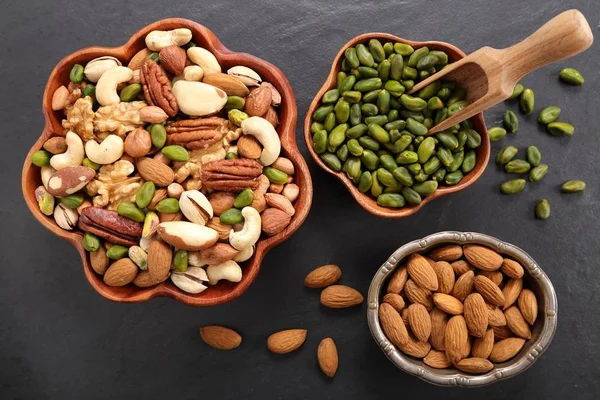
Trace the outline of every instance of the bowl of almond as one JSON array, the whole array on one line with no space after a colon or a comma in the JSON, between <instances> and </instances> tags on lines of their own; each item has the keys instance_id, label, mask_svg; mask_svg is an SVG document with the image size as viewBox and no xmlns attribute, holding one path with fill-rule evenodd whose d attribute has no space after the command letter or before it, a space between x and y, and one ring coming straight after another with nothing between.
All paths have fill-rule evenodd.
<instances>
[{"instance_id":1,"label":"bowl of almond","mask_svg":"<svg viewBox=\"0 0 600 400\"><path fill-rule=\"evenodd\" d=\"M518 247L482 233L445 231L413 241L397 249L379 269L372 280L368 295L368 324L374 339L392 363L402 370L435 385L473 387L486 385L517 375L530 367L549 346L557 327L557 297L551 281L531 256Z\"/></svg>"},{"instance_id":2,"label":"bowl of almond","mask_svg":"<svg viewBox=\"0 0 600 400\"><path fill-rule=\"evenodd\" d=\"M277 67L252 55L229 51L209 29L187 19L173 18L159 21L140 29L124 45L114 48L90 47L65 56L52 71L43 94L44 129L25 160L22 175L22 189L27 205L40 224L73 244L80 254L87 279L99 294L117 302L138 302L166 295L193 306L209 306L229 301L241 295L255 279L267 250L288 238L305 220L312 201L312 185L309 170L297 147L295 137L297 113L294 95L288 80Z\"/></svg>"}]
</instances>

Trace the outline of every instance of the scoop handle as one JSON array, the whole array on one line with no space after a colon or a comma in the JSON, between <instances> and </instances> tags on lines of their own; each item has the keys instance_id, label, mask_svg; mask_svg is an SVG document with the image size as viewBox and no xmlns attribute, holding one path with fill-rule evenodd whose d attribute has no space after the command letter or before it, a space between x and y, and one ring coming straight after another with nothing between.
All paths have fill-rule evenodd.
<instances>
[{"instance_id":1,"label":"scoop handle","mask_svg":"<svg viewBox=\"0 0 600 400\"><path fill-rule=\"evenodd\" d=\"M593 34L587 21L581 12L575 9L571 9L563 12L549 21L524 40L504 50L503 64L511 66L508 80L515 83L524 76L530 72L545 65L576 55L590 47L593 42Z\"/></svg>"}]
</instances>

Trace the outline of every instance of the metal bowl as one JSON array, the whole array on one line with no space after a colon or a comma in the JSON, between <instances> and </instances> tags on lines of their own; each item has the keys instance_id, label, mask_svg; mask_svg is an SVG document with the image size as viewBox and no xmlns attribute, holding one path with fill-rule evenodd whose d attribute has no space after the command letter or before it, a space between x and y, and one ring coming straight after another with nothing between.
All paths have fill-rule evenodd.
<instances>
[{"instance_id":1,"label":"metal bowl","mask_svg":"<svg viewBox=\"0 0 600 400\"><path fill-rule=\"evenodd\" d=\"M555 333L557 324L557 300L554 288L548 277L529 254L518 247L482 233L445 231L433 234L424 238L410 242L397 249L378 270L370 285L368 296L368 309L367 316L369 328L374 339L392 363L402 370L430 383L441 386L453 386L476 387L486 385L515 376L529 368L548 347ZM464 245L470 243L484 245L521 263L525 270L524 280L526 285L535 293L538 300L538 317L532 329L532 337L525 344L522 350L512 359L503 363L494 363L495 368L486 374L476 375L461 372L454 368L436 369L429 367L420 360L404 354L399 350L386 338L379 323L378 310L380 299L387 280L400 263L410 254L426 252L441 245L450 244Z\"/></svg>"}]
</instances>

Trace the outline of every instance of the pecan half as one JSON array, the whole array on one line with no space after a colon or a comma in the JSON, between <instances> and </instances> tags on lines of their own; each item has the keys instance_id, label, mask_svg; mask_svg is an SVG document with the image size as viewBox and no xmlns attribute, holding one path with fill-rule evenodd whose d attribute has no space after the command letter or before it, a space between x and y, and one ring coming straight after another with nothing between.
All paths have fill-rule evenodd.
<instances>
[{"instance_id":1,"label":"pecan half","mask_svg":"<svg viewBox=\"0 0 600 400\"><path fill-rule=\"evenodd\" d=\"M167 125L166 129L167 133L167 144L178 144L183 146L189 150L195 150L204 149L219 141L223 138L223 133L220 128L226 120L219 117L209 117L205 118L191 119L173 122Z\"/></svg>"},{"instance_id":2,"label":"pecan half","mask_svg":"<svg viewBox=\"0 0 600 400\"><path fill-rule=\"evenodd\" d=\"M232 192L240 191L247 188L256 189L259 183L257 179L262 172L262 165L255 160L247 159L232 159L228 160L222 160L210 162L204 166L201 177L202 182L208 187L217 190Z\"/></svg>"},{"instance_id":3,"label":"pecan half","mask_svg":"<svg viewBox=\"0 0 600 400\"><path fill-rule=\"evenodd\" d=\"M143 225L121 216L117 212L104 209L97 207L88 207L82 210L78 223L78 227L82 230L92 233L106 240L111 243L129 246L133 246L137 244L142 234Z\"/></svg>"},{"instance_id":4,"label":"pecan half","mask_svg":"<svg viewBox=\"0 0 600 400\"><path fill-rule=\"evenodd\" d=\"M174 117L179 110L176 100L171 91L170 81L157 63L149 59L146 59L141 69L140 77L146 101L150 106L158 106L164 110L169 116Z\"/></svg>"}]
</instances>

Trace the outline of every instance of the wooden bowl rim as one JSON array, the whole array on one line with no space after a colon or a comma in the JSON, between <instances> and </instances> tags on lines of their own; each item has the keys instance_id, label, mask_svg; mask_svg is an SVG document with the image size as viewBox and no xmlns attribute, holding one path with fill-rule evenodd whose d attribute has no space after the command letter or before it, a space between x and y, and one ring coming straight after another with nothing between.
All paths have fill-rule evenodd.
<instances>
[{"instance_id":1,"label":"wooden bowl rim","mask_svg":"<svg viewBox=\"0 0 600 400\"><path fill-rule=\"evenodd\" d=\"M441 196L462 190L473 184L484 172L490 157L491 151L489 137L482 112L472 117L477 126L482 139L480 154L478 154L476 167L463 178L459 184L452 186L440 186L432 195L425 197L419 205L408 206L398 209L393 209L379 206L375 199L366 194L361 193L356 185L342 171L337 172L329 168L321 159L312 147L312 137L310 129L312 121L312 115L318 106L324 93L334 87L337 73L341 67L341 61L346 49L359 43L363 43L371 39L380 39L395 41L408 44L416 48L426 46L433 48L442 48L449 49L457 54L461 59L467 55L453 44L439 41L426 41L422 42L405 39L391 34L378 32L371 32L356 36L343 45L335 57L328 75L324 83L309 106L304 123L304 134L307 148L313 159L320 167L341 181L361 207L375 215L386 218L401 218L409 216L417 212L428 203Z\"/></svg>"},{"instance_id":2,"label":"wooden bowl rim","mask_svg":"<svg viewBox=\"0 0 600 400\"><path fill-rule=\"evenodd\" d=\"M231 301L245 292L257 275L264 257L269 250L292 235L306 219L312 204L312 181L308 167L297 146L295 135L297 116L297 107L292 87L282 71L270 63L250 54L230 51L207 27L190 20L181 18L167 18L148 25L134 33L126 43L117 47L107 47L93 46L76 51L64 57L53 69L48 79L43 95L42 110L44 117L44 127L42 133L28 153L23 166L21 184L25 202L36 219L48 230L72 244L80 254L86 277L93 288L102 296L113 301L127 303L143 302L156 297L170 297L191 306L211 306ZM244 273L240 283L223 282L199 294L191 294L181 291L168 280L150 288L139 288L128 285L121 288L108 287L90 266L86 252L82 245L82 233L78 231L66 231L57 226L53 218L42 214L32 193L28 193L29 176L40 169L31 164L30 157L32 153L42 148L43 143L53 134L51 101L54 83L59 80L59 71L75 63L74 59L84 59L89 60L104 55L110 55L124 61L129 51L152 30L167 30L176 28L186 28L190 29L196 42L201 39L205 48L213 53L220 63L234 62L238 65L245 65L253 69L265 70L270 77L268 81L277 87L282 96L280 123L277 129L281 140L282 154L290 158L295 167L296 184L300 187L300 192L295 204L296 212L290 224L281 233L261 239L257 242L254 255L243 268ZM223 294L213 297L206 297L208 293L224 284L226 289L219 289Z\"/></svg>"}]
</instances>

